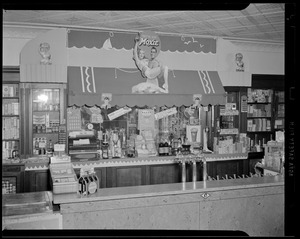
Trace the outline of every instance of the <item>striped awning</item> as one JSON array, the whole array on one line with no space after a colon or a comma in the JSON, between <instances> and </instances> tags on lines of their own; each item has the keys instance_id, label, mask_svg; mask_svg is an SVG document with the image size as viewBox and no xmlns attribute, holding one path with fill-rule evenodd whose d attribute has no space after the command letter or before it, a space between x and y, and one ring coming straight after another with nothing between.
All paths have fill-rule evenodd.
<instances>
[{"instance_id":1,"label":"striped awning","mask_svg":"<svg viewBox=\"0 0 300 239\"><path fill-rule=\"evenodd\" d=\"M178 70L170 71L168 78L169 88L168 93L133 93L133 87L145 81L140 72L136 69L125 69L113 68L68 66L68 106L76 105L79 106L86 105L91 106L96 105L100 106L103 104L102 97L103 94L111 94L112 98L110 105L126 106L125 105L132 107L135 106L172 106L191 105L194 103L193 98L194 95L201 95L201 99L200 104L205 105L209 105L225 104L225 92L220 79L219 75L217 71L202 71ZM159 87L163 90L163 79L158 78Z\"/></svg>"}]
</instances>

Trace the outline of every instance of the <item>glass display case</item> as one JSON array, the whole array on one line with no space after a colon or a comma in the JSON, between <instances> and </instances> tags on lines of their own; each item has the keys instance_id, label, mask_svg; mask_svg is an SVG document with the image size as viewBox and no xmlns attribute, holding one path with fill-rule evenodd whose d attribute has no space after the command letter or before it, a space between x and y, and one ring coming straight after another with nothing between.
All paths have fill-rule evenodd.
<instances>
[{"instance_id":1,"label":"glass display case","mask_svg":"<svg viewBox=\"0 0 300 239\"><path fill-rule=\"evenodd\" d=\"M21 97L23 102L22 113L25 117L22 117L22 124L25 126L22 129L22 135L24 138L24 149L23 153L28 157L35 156L42 156L46 155L51 156L54 149L54 144L66 144L66 137L65 102L65 93L64 91L66 87L64 84L39 84L21 83Z\"/></svg>"}]
</instances>

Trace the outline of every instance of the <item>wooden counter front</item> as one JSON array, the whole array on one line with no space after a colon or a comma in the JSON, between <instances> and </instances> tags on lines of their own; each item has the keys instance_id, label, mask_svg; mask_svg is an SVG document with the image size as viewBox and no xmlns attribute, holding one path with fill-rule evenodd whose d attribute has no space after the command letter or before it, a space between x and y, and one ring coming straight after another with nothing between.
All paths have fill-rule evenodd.
<instances>
[{"instance_id":1,"label":"wooden counter front","mask_svg":"<svg viewBox=\"0 0 300 239\"><path fill-rule=\"evenodd\" d=\"M103 188L98 193L85 197L75 194L53 195L53 202L60 205L64 229L162 229L195 230L241 230L252 236L283 236L284 220L284 178L280 176L271 176L269 177L259 177L213 181L139 186L135 187Z\"/></svg>"}]
</instances>

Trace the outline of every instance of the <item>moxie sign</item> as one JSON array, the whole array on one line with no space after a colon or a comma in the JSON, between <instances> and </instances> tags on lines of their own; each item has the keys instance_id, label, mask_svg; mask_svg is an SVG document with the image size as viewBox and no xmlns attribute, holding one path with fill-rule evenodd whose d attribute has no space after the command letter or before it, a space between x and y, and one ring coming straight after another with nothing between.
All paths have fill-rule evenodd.
<instances>
[{"instance_id":1,"label":"moxie sign","mask_svg":"<svg viewBox=\"0 0 300 239\"><path fill-rule=\"evenodd\" d=\"M140 35L139 45L138 45L140 49L144 50L146 58L150 59L150 54L151 50L153 47L157 49L156 50L157 52L155 57L159 54L161 47L161 43L160 39L157 34L151 31L144 31L146 32L142 32L138 35Z\"/></svg>"}]
</instances>

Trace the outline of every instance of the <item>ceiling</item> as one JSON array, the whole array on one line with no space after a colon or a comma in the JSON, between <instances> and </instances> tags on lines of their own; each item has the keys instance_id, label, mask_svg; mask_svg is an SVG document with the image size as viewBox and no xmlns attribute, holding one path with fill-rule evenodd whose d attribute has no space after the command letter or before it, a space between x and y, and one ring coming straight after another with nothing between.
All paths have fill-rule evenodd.
<instances>
[{"instance_id":1,"label":"ceiling","mask_svg":"<svg viewBox=\"0 0 300 239\"><path fill-rule=\"evenodd\" d=\"M145 31L153 31L159 33L194 36L208 36L221 37L225 39L284 43L285 15L285 7L284 3L264 4L251 4L246 8L240 11L231 10L199 11L93 11L37 10L3 10L3 26L26 26L49 27L60 27L86 29L109 29L113 30L138 32Z\"/></svg>"}]
</instances>

